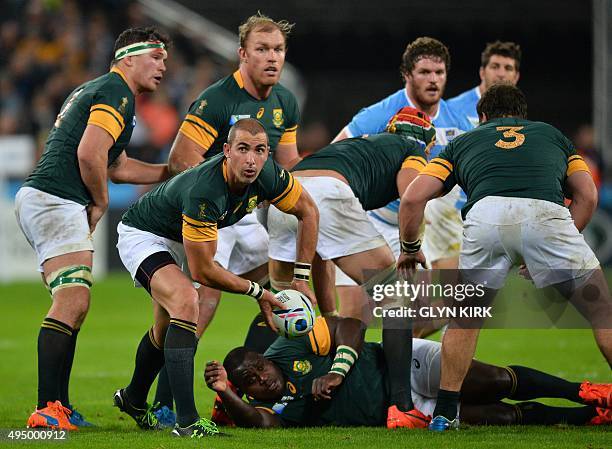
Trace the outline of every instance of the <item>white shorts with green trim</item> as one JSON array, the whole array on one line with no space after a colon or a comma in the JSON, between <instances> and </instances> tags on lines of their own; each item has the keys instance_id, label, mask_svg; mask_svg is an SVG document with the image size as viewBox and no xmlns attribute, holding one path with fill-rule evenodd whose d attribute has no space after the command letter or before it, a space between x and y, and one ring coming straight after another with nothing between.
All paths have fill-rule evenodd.
<instances>
[{"instance_id":1,"label":"white shorts with green trim","mask_svg":"<svg viewBox=\"0 0 612 449\"><path fill-rule=\"evenodd\" d=\"M43 272L42 264L48 259L70 253L82 251L94 251L93 238L89 230L86 210L85 206L63 198L29 187L21 187L15 196L15 212L18 223L30 246L35 250L39 266L38 271Z\"/></svg>"}]
</instances>

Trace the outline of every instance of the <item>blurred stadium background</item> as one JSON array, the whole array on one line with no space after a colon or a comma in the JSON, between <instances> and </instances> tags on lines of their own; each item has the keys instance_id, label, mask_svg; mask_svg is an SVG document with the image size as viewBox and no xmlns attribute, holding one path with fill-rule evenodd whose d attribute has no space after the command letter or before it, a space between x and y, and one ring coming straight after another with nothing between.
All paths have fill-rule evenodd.
<instances>
[{"instance_id":1,"label":"blurred stadium background","mask_svg":"<svg viewBox=\"0 0 612 449\"><path fill-rule=\"evenodd\" d=\"M570 137L601 173L600 208L586 233L602 262L612 261L612 0L575 1L563 0L501 0L494 3L485 0L369 1L224 0L219 2L146 0L1 0L0 5L0 315L6 317L1 336L0 393L0 427L22 427L34 402L36 375L35 348L39 322L50 302L37 274L34 254L18 229L13 212L13 196L37 160L63 100L75 86L108 71L114 38L128 26L159 24L174 38L165 78L155 95L138 97L137 123L128 152L150 162L163 162L190 102L205 88L236 68L237 25L258 10L274 18L297 23L290 39L284 81L301 101L302 117L297 146L304 155L325 146L362 106L371 104L403 86L397 66L407 43L424 34L441 39L450 48L452 59L445 99L477 85L480 54L486 43L498 39L519 42L523 51L520 86L528 97L530 118L550 122ZM76 436L66 447L159 447L158 436L139 433L110 406L111 392L129 378L136 342L151 319L145 291L133 289L116 253L116 225L122 213L143 191L135 186L110 186L110 211L96 233L96 280L108 272L119 272L96 284L92 306L75 364L73 388L79 407L100 426L95 434ZM477 355L494 364L521 363L576 380L609 381L609 370L597 350L588 330L485 331ZM219 440L214 447L370 447L374 437L384 448L406 443L401 434L352 431L350 436L333 428L329 433L296 431L261 433L243 431L242 438ZM212 393L199 381L204 360L223 357L228 350L242 342L244 330L256 310L256 305L236 295L227 295L197 354L196 394L201 412L210 408ZM477 430L451 438L453 447L486 447L486 442L506 444L511 438L513 447L609 447L609 435L596 429ZM413 436L424 447L447 447L425 434ZM162 447L178 447L178 443L165 440ZM374 331L369 338L381 337Z\"/></svg>"},{"instance_id":2,"label":"blurred stadium background","mask_svg":"<svg viewBox=\"0 0 612 449\"><path fill-rule=\"evenodd\" d=\"M609 174L612 163L612 108L609 96L612 91L612 0L579 1L531 0L500 1L493 6L483 0L382 1L312 0L308 2L263 0L247 3L237 0L218 2L146 0L131 1L101 0L94 3L82 0L3 0L0 12L0 282L36 277L34 255L18 230L11 209L14 194L39 157L48 132L67 94L78 84L107 72L115 37L125 27L158 23L175 40L168 62L168 71L160 89L153 95L137 97L137 125L128 150L131 155L152 162L164 162L181 120L197 93L236 68L237 26L258 9L274 18L297 23L289 43L284 82L300 98L302 115L298 146L305 155L327 144L361 107L379 100L402 86L398 70L401 55L407 43L422 35L431 35L448 44L452 58L445 99L477 85L480 54L486 43L497 39L516 41L523 49L520 86L527 94L530 119L547 121L561 129L592 162L601 175L600 207L587 235L603 263L612 261L612 186ZM110 186L110 212L97 233L96 275L122 268L115 249L115 226L125 208L143 192L134 186Z\"/></svg>"}]
</instances>

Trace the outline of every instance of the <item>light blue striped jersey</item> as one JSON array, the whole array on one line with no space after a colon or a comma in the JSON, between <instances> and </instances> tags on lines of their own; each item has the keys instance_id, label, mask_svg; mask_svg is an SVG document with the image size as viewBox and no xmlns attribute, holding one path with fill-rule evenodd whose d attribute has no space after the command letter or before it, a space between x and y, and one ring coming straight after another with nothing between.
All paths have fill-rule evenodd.
<instances>
[{"instance_id":1,"label":"light blue striped jersey","mask_svg":"<svg viewBox=\"0 0 612 449\"><path fill-rule=\"evenodd\" d=\"M387 123L391 117L403 107L416 107L409 98L406 89L403 88L380 101L359 111L345 128L346 133L351 137L384 132ZM441 99L436 115L430 118L436 130L436 145L431 149L430 158L437 156L444 147L457 136L473 128L467 117L458 115L451 110L445 101ZM370 212L374 217L391 224L397 224L398 220L399 199L382 208ZM464 205L460 203L458 210Z\"/></svg>"},{"instance_id":2,"label":"light blue striped jersey","mask_svg":"<svg viewBox=\"0 0 612 449\"><path fill-rule=\"evenodd\" d=\"M447 104L451 109L455 115L467 117L474 129L479 124L479 120L476 108L477 104L481 97L479 86L476 87L464 92L457 96L447 100Z\"/></svg>"}]
</instances>

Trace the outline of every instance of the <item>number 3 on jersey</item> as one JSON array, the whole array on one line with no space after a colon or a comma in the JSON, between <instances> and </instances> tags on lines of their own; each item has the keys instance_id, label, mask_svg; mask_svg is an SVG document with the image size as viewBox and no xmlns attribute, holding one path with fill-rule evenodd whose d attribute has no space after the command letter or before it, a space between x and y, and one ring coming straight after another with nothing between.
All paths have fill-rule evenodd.
<instances>
[{"instance_id":1,"label":"number 3 on jersey","mask_svg":"<svg viewBox=\"0 0 612 449\"><path fill-rule=\"evenodd\" d=\"M495 146L506 150L513 149L520 146L524 143L525 139L525 135L518 132L524 128L521 126L516 127L514 126L500 126L495 128L498 131L503 132L503 137L507 139L514 139L510 141L506 141L501 139L496 142Z\"/></svg>"}]
</instances>

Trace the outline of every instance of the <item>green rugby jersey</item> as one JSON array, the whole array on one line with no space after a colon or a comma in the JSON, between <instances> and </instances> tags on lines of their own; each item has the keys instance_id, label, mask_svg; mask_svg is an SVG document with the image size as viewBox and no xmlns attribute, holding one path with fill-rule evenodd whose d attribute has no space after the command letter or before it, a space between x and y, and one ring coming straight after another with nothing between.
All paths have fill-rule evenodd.
<instances>
[{"instance_id":1,"label":"green rugby jersey","mask_svg":"<svg viewBox=\"0 0 612 449\"><path fill-rule=\"evenodd\" d=\"M373 210L384 206L399 197L396 180L397 173L403 168L412 168L419 171L425 167L426 163L425 147L417 142L396 134L385 133L371 136L346 139L329 145L299 162L291 171L306 170L333 170L344 176L365 210Z\"/></svg>"},{"instance_id":2,"label":"green rugby jersey","mask_svg":"<svg viewBox=\"0 0 612 449\"><path fill-rule=\"evenodd\" d=\"M265 199L282 211L288 211L293 207L299 198L302 188L290 173L280 167L269 157L256 180L246 188L242 195L235 195L228 189L226 159L222 153L195 166L166 181L144 195L128 209L122 218L123 224L179 242L184 238L198 242L212 241L217 239L217 229L232 225L254 210Z\"/></svg>"},{"instance_id":3,"label":"green rugby jersey","mask_svg":"<svg viewBox=\"0 0 612 449\"><path fill-rule=\"evenodd\" d=\"M46 142L44 151L36 167L26 180L24 185L85 205L91 202L91 196L81 178L77 153L78 147L87 125L92 124L105 129L112 137L114 142L108 153L108 166L112 164L129 143L135 123L135 105L134 96L126 83L124 74L117 68L113 68L109 73L85 83L74 90L64 103Z\"/></svg>"},{"instance_id":4,"label":"green rugby jersey","mask_svg":"<svg viewBox=\"0 0 612 449\"><path fill-rule=\"evenodd\" d=\"M421 173L433 176L443 181L447 192L457 183L466 192L467 202L462 211L463 219L477 201L488 196L531 198L549 201L564 206L563 186L567 177L577 171L589 171L586 164L573 145L559 130L545 123L515 118L498 118L487 122L453 140L436 158L432 159Z\"/></svg>"},{"instance_id":5,"label":"green rugby jersey","mask_svg":"<svg viewBox=\"0 0 612 449\"><path fill-rule=\"evenodd\" d=\"M270 94L265 100L259 100L251 96L245 89L240 72L236 72L220 80L203 91L192 104L180 128L180 132L206 150L205 156L209 157L222 152L223 143L226 142L230 127L238 120L244 118L256 118L262 123L268 136L270 149L274 151L278 144L285 144L296 143L296 139L299 116L299 110L296 99L291 92L280 84L274 85Z\"/></svg>"},{"instance_id":6,"label":"green rugby jersey","mask_svg":"<svg viewBox=\"0 0 612 449\"><path fill-rule=\"evenodd\" d=\"M274 403L251 400L251 405L276 415L288 426L320 426L325 425L348 426L379 426L385 423L389 397L383 352L380 344L372 343L365 343L357 361L348 374L342 385L332 393L332 400L314 401L311 391L313 379L327 374L332 365L329 329L324 318L318 317L312 330L308 335L294 339L278 338L264 354L266 358L274 362L284 374L287 380L283 397Z\"/></svg>"}]
</instances>

